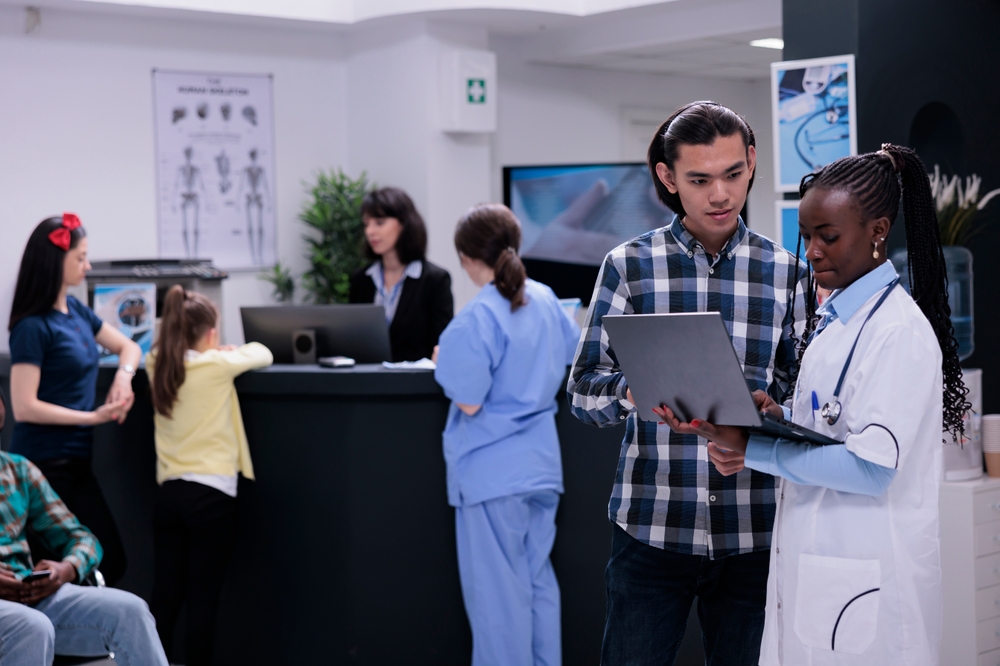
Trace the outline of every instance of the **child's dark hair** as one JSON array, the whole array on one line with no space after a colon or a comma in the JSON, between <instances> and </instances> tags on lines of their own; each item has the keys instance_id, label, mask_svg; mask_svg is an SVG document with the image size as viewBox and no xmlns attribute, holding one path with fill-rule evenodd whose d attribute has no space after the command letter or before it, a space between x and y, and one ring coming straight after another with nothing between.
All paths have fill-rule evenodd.
<instances>
[{"instance_id":1,"label":"child's dark hair","mask_svg":"<svg viewBox=\"0 0 1000 666\"><path fill-rule=\"evenodd\" d=\"M683 219L686 214L678 194L669 192L656 173L656 165L661 162L673 171L681 145L710 145L719 137L728 137L739 133L747 150L756 143L754 133L744 118L727 107L712 101L701 101L688 104L678 109L660 126L650 144L647 154L647 163L659 200ZM755 174L751 174L747 190L748 194L753 184Z\"/></svg>"},{"instance_id":2,"label":"child's dark hair","mask_svg":"<svg viewBox=\"0 0 1000 666\"><path fill-rule=\"evenodd\" d=\"M518 253L521 241L521 229L519 221L509 208L501 204L489 203L474 206L458 222L455 233L455 244L457 251L468 258L480 260L494 270L494 284L502 296L510 301L512 313L527 303L524 293L526 270Z\"/></svg>"},{"instance_id":3,"label":"child's dark hair","mask_svg":"<svg viewBox=\"0 0 1000 666\"><path fill-rule=\"evenodd\" d=\"M424 221L410 198L402 189L394 187L386 187L371 191L364 197L361 208L362 217L381 218L396 218L403 228L394 248L400 260L404 265L417 260L424 260L427 246L427 233ZM370 262L379 258L365 241L365 253Z\"/></svg>"},{"instance_id":4,"label":"child's dark hair","mask_svg":"<svg viewBox=\"0 0 1000 666\"><path fill-rule=\"evenodd\" d=\"M8 330L12 330L17 323L27 317L44 314L52 309L62 288L64 263L68 250L64 250L54 244L49 237L52 232L63 226L63 217L51 217L40 222L29 237L22 257L13 300ZM74 249L86 235L85 229L81 226L70 231L70 250Z\"/></svg>"},{"instance_id":5,"label":"child's dark hair","mask_svg":"<svg viewBox=\"0 0 1000 666\"><path fill-rule=\"evenodd\" d=\"M964 433L963 418L972 405L966 399L968 389L964 386L948 300L947 272L933 198L924 164L912 149L885 143L880 151L842 158L803 178L799 188L800 198L812 189L847 191L865 221L885 217L892 223L898 217L900 198L902 203L907 245L911 295L932 326L942 352L944 428L960 441ZM807 317L803 341L808 340L816 324L812 277L810 274L807 298ZM805 342L799 344L799 360L800 364L805 347ZM801 235L796 252L797 258L801 247Z\"/></svg>"},{"instance_id":6,"label":"child's dark hair","mask_svg":"<svg viewBox=\"0 0 1000 666\"><path fill-rule=\"evenodd\" d=\"M166 294L163 304L163 310L158 337L153 346L156 353L151 393L154 410L170 419L179 388L184 383L186 376L184 357L187 350L193 348L206 332L217 326L219 316L215 304L202 294L187 291L179 285L174 285Z\"/></svg>"}]
</instances>

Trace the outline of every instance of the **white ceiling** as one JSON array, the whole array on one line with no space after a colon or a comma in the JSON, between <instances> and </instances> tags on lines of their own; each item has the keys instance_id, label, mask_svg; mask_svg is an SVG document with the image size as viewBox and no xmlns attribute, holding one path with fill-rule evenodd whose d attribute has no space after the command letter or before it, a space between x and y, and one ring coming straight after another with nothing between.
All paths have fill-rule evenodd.
<instances>
[{"instance_id":1,"label":"white ceiling","mask_svg":"<svg viewBox=\"0 0 1000 666\"><path fill-rule=\"evenodd\" d=\"M781 0L486 0L258 0L34 0L33 5L99 14L126 14L131 16L174 17L217 23L248 24L344 34L385 23L413 20L441 21L482 27L495 37L518 42L518 50L528 62L557 66L744 80L767 79L770 62L781 60L781 51L749 46L750 40L768 37L781 37ZM23 6L23 0L0 0L0 5Z\"/></svg>"}]
</instances>

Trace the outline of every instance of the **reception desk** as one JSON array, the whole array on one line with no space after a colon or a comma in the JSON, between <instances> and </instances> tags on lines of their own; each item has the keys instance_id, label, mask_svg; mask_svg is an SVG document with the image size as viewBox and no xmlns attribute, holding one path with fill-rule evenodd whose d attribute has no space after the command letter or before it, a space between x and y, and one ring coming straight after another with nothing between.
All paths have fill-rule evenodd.
<instances>
[{"instance_id":1,"label":"reception desk","mask_svg":"<svg viewBox=\"0 0 1000 666\"><path fill-rule=\"evenodd\" d=\"M276 366L240 376L237 384L257 481L241 480L239 490L240 535L235 562L226 580L220 615L216 663L237 666L288 664L469 664L472 639L462 603L455 552L453 510L447 505L441 437L449 404L429 371L391 371L376 365L334 370L310 366ZM605 611L604 573L612 529L607 518L607 503L614 478L624 428L599 429L583 425L568 413L564 394L560 393L557 423L562 449L566 492L559 509L553 559L562 594L564 664L598 664ZM119 526L128 556L128 570L120 586L148 599L152 588L152 505L156 490L151 404L145 375L141 371L134 382L138 399L125 425L101 425L95 432L94 467ZM112 380L111 368L100 372L99 393L102 397ZM6 386L10 359L0 360L0 377ZM7 449L11 426L2 435Z\"/></svg>"}]
</instances>

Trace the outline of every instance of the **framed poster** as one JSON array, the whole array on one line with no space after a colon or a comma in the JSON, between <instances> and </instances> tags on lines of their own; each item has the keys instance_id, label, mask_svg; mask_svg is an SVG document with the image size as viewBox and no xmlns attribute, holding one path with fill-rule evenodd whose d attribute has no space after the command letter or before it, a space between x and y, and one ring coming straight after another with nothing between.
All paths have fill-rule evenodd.
<instances>
[{"instance_id":1,"label":"framed poster","mask_svg":"<svg viewBox=\"0 0 1000 666\"><path fill-rule=\"evenodd\" d=\"M799 201L776 201L776 210L778 235L780 244L793 255L795 254L799 231L798 218ZM801 258L804 259L805 247L801 248Z\"/></svg>"},{"instance_id":2,"label":"framed poster","mask_svg":"<svg viewBox=\"0 0 1000 666\"><path fill-rule=\"evenodd\" d=\"M276 262L275 172L271 75L216 74L153 70L156 183L159 257L166 258L211 259L217 267L230 270L255 269Z\"/></svg>"},{"instance_id":3,"label":"framed poster","mask_svg":"<svg viewBox=\"0 0 1000 666\"><path fill-rule=\"evenodd\" d=\"M780 192L797 192L801 178L842 157L857 154L857 130L855 100L855 59L853 54L826 58L771 63L772 114L775 166L775 191Z\"/></svg>"},{"instance_id":4,"label":"framed poster","mask_svg":"<svg viewBox=\"0 0 1000 666\"><path fill-rule=\"evenodd\" d=\"M140 346L143 359L150 350L154 333L156 314L156 285L152 283L99 283L94 286L93 309L99 318L121 332ZM101 355L100 364L118 364L118 357L100 346Z\"/></svg>"}]
</instances>

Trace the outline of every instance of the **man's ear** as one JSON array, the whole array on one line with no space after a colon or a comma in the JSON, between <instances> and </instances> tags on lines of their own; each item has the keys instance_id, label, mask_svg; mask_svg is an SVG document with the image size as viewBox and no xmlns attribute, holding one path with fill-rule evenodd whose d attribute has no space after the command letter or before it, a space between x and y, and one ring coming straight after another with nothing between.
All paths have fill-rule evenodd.
<instances>
[{"instance_id":1,"label":"man's ear","mask_svg":"<svg viewBox=\"0 0 1000 666\"><path fill-rule=\"evenodd\" d=\"M660 162L656 164L655 168L657 176L671 194L677 194L678 190L675 177L673 173L665 163Z\"/></svg>"},{"instance_id":2,"label":"man's ear","mask_svg":"<svg viewBox=\"0 0 1000 666\"><path fill-rule=\"evenodd\" d=\"M754 146L748 146L747 151L747 157L748 171L752 176L755 172L756 162L756 151Z\"/></svg>"}]
</instances>

